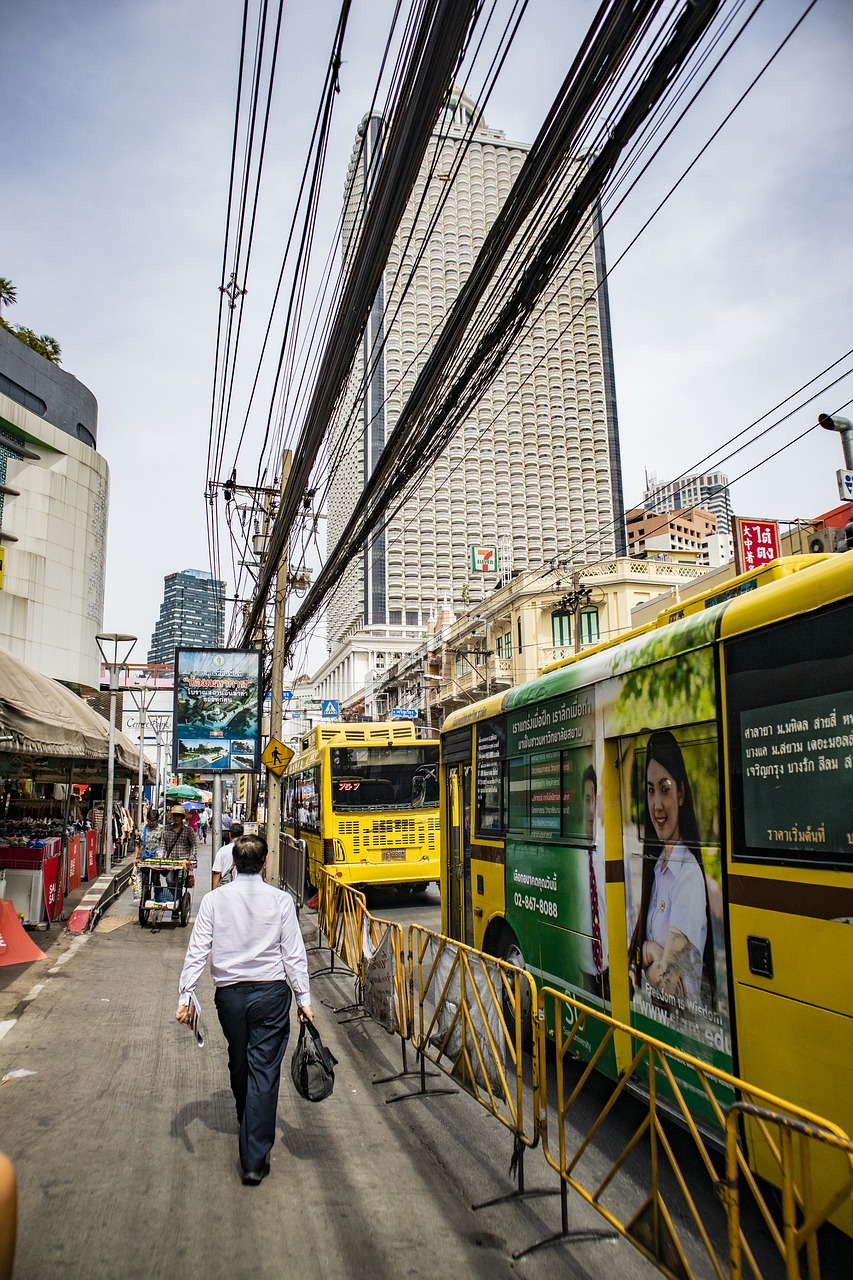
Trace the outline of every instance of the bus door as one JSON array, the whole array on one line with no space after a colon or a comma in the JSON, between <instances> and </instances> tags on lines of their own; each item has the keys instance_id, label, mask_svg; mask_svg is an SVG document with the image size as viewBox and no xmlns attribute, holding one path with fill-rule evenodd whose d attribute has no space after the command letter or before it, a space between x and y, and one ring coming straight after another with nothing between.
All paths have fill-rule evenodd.
<instances>
[{"instance_id":1,"label":"bus door","mask_svg":"<svg viewBox=\"0 0 853 1280\"><path fill-rule=\"evenodd\" d=\"M467 888L470 874L471 792L472 768L470 762L450 766L448 770L449 800L448 813L448 926L449 936L462 939L470 944L473 937L473 920L470 893Z\"/></svg>"}]
</instances>

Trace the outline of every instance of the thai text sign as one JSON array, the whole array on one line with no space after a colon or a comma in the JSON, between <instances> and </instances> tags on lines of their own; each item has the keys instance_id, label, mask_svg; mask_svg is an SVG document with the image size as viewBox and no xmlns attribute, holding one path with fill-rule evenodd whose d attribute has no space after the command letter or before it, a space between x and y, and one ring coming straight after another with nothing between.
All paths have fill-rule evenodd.
<instances>
[{"instance_id":1,"label":"thai text sign","mask_svg":"<svg viewBox=\"0 0 853 1280\"><path fill-rule=\"evenodd\" d=\"M262 669L260 652L256 650L202 649L180 649L176 651L174 709L173 768L176 773L219 772L245 773L259 771Z\"/></svg>"},{"instance_id":2,"label":"thai text sign","mask_svg":"<svg viewBox=\"0 0 853 1280\"><path fill-rule=\"evenodd\" d=\"M743 712L741 716L741 742L744 800L745 835L754 857L764 850L772 861L788 852L796 852L799 861L853 865L853 695L846 691Z\"/></svg>"},{"instance_id":3,"label":"thai text sign","mask_svg":"<svg viewBox=\"0 0 853 1280\"><path fill-rule=\"evenodd\" d=\"M733 522L735 533L735 552L736 569L739 574L763 567L779 557L781 553L778 522L773 521L735 517Z\"/></svg>"}]
</instances>

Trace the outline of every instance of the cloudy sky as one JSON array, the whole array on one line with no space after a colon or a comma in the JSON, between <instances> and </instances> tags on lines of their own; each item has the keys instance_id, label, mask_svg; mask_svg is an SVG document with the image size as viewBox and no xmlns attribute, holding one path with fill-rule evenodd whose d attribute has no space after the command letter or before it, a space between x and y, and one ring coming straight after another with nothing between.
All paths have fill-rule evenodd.
<instances>
[{"instance_id":1,"label":"cloudy sky","mask_svg":"<svg viewBox=\"0 0 853 1280\"><path fill-rule=\"evenodd\" d=\"M91 389L99 401L99 447L112 469L105 627L136 632L145 651L162 600L163 576L180 568L208 566L204 488L242 4L227 0L0 0L4 53L0 92L4 160L0 226L0 273L16 283L19 302L8 318L59 340L65 367ZM853 368L852 282L853 9L848 0L818 0L802 26L655 220L613 270L610 287L625 496L630 505L641 497L646 469L663 481L694 467L710 452L838 360L814 391ZM288 3L242 343L249 365L256 360L338 14L338 0ZM768 0L711 86L606 231L607 262L614 264L657 204L736 102L809 1ZM532 141L596 8L591 0L530 0L518 39L485 114L513 140ZM318 261L331 245L355 128L369 104L385 27L386 0L353 0L316 241ZM807 517L838 504L835 470L843 464L839 438L817 429L733 486L735 511L752 516ZM852 413L853 373L770 433L760 445L720 465L733 479L812 426L819 410ZM247 457L264 424L249 421Z\"/></svg>"}]
</instances>

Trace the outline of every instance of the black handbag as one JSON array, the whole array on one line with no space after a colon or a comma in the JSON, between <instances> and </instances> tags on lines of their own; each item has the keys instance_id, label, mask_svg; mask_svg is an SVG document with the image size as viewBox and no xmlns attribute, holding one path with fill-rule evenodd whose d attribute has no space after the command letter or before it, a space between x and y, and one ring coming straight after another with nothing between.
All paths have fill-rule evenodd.
<instances>
[{"instance_id":1,"label":"black handbag","mask_svg":"<svg viewBox=\"0 0 853 1280\"><path fill-rule=\"evenodd\" d=\"M291 1063L291 1075L297 1091L303 1099L317 1103L331 1095L334 1085L334 1069L337 1064L337 1060L322 1042L320 1034L307 1018L301 1022L298 1041Z\"/></svg>"}]
</instances>

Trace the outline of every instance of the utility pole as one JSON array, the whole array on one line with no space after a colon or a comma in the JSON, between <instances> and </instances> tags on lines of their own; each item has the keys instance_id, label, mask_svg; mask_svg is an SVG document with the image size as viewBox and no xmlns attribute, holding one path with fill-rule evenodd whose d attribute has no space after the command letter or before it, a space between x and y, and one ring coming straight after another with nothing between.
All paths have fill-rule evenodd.
<instances>
[{"instance_id":1,"label":"utility pole","mask_svg":"<svg viewBox=\"0 0 853 1280\"><path fill-rule=\"evenodd\" d=\"M573 640L574 654L580 654L582 645L580 621L582 610L590 605L592 597L592 589L579 581L579 575L575 572L572 579L572 589L561 598L560 607L565 612L569 612L572 618Z\"/></svg>"},{"instance_id":2,"label":"utility pole","mask_svg":"<svg viewBox=\"0 0 853 1280\"><path fill-rule=\"evenodd\" d=\"M282 712L284 665L284 644L286 621L286 604L289 569L289 543L286 539L277 567L275 586L271 686L270 736L282 741L283 716ZM268 770L267 779L267 840L268 844L267 879L277 886L280 882L280 866L279 849L282 785L280 775ZM292 462L292 451L285 450L282 460L281 493L283 498L290 473Z\"/></svg>"}]
</instances>

